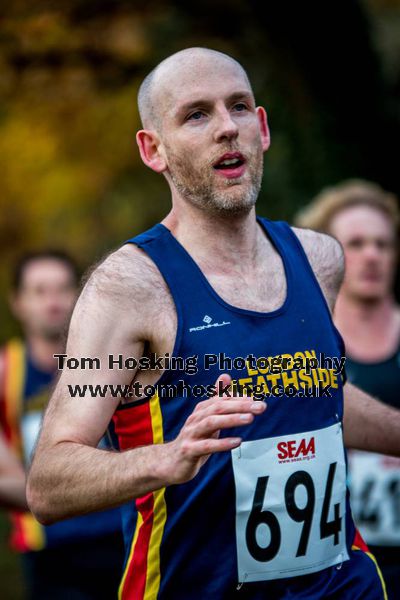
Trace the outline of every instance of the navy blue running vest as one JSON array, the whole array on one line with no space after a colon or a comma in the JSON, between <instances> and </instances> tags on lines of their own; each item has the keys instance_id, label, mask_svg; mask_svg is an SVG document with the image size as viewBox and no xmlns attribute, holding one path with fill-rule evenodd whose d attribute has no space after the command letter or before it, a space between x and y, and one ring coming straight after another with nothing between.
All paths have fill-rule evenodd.
<instances>
[{"instance_id":1,"label":"navy blue running vest","mask_svg":"<svg viewBox=\"0 0 400 600\"><path fill-rule=\"evenodd\" d=\"M128 241L142 249L155 263L169 287L177 311L178 327L172 356L182 358L197 357L198 372L188 375L182 370L166 370L158 383L158 393L151 398L121 405L114 415L114 427L121 450L174 440L198 402L207 397L199 392L215 382L221 373L228 373L239 386L261 386L267 398L268 409L250 424L221 432L221 436L237 436L248 442L276 439L276 467L270 473L266 462L264 476L259 478L249 500L252 507L245 524L246 538L257 561L267 563L274 552L276 561L290 527L294 565L313 551L311 535L325 537L324 543L334 545L344 535L343 543L349 554L356 534L345 491L343 506L334 506L330 496L335 475L333 466L324 477L321 495L314 491L319 482L310 480L307 469L323 450L324 433L340 429L343 416L343 380L331 367L313 363L311 370L295 362L322 356L341 358L344 354L343 342L333 323L328 306L301 244L287 223L258 218L258 222L282 259L287 283L287 296L281 307L266 314L229 305L213 289L193 259L165 226L160 224ZM194 480L150 493L122 507L127 556L120 594L123 599L151 598L197 600L247 597L256 599L277 597L283 585L295 590L303 584L318 589L318 582L337 566L319 567L310 574L289 576L253 581L251 573L239 576L238 566L242 552L238 545L238 498L247 472L244 466L236 484L231 451L211 455ZM286 507L278 514L268 502L280 464L291 469L288 483L284 480ZM240 362L231 371L216 364L204 364L204 357L219 355L232 358L264 357L270 361L251 365ZM303 391L319 381L329 384L330 395L308 397ZM169 397L162 391L183 380L195 392ZM272 372L271 358L286 358L280 371ZM270 393L274 385L288 392L278 397ZM307 432L322 431L314 436Z\"/></svg>"}]
</instances>

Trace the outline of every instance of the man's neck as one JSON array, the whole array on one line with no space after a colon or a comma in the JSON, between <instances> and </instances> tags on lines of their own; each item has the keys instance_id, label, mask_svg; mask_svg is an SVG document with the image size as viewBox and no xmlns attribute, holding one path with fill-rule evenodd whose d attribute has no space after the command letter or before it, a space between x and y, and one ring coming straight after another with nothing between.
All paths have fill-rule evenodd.
<instances>
[{"instance_id":1,"label":"man's neck","mask_svg":"<svg viewBox=\"0 0 400 600\"><path fill-rule=\"evenodd\" d=\"M198 262L205 264L212 262L213 270L225 272L233 264L242 265L244 269L257 264L260 248L260 243L265 243L266 238L261 233L255 217L255 208L246 214L234 215L221 215L211 214L192 206L187 206L184 211L173 210L168 214L163 223Z\"/></svg>"},{"instance_id":2,"label":"man's neck","mask_svg":"<svg viewBox=\"0 0 400 600\"><path fill-rule=\"evenodd\" d=\"M348 296L342 291L338 297L335 308L335 322L339 330L343 335L348 353L352 358L368 362L378 362L387 358L396 351L399 342L400 332L400 313L392 296L387 296L372 302L365 302L360 299Z\"/></svg>"},{"instance_id":3,"label":"man's neck","mask_svg":"<svg viewBox=\"0 0 400 600\"><path fill-rule=\"evenodd\" d=\"M56 354L60 354L65 352L63 336L54 339L50 339L40 336L32 334L27 334L26 340L33 363L40 369L47 372L51 372L55 371L57 364L56 360L53 355Z\"/></svg>"}]
</instances>

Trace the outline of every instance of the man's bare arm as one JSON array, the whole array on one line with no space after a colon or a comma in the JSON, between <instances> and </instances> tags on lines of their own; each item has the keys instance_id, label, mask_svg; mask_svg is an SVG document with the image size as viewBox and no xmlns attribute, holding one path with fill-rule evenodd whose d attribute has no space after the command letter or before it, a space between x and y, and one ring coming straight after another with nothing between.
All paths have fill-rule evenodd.
<instances>
[{"instance_id":1,"label":"man's bare arm","mask_svg":"<svg viewBox=\"0 0 400 600\"><path fill-rule=\"evenodd\" d=\"M49 405L28 480L27 494L30 507L40 521L47 524L68 517L117 505L168 485L187 481L193 477L211 453L229 450L239 445L241 440L237 438L218 439L218 430L247 424L266 407L263 403L252 403L250 399L224 400L217 398L199 403L184 425L176 440L165 444L143 447L119 453L97 449L97 445L108 425L119 401L113 397L102 398L72 398L68 393L68 384L129 384L132 378L132 371L103 368L100 370L64 370ZM102 365L107 363L108 354L140 357L145 341L150 335L145 326L155 318L148 312L158 281L148 281L149 273L155 267L135 249L125 248L110 257L91 277L78 302L72 319L67 346L67 354L76 358L87 357L99 357Z\"/></svg>"},{"instance_id":2,"label":"man's bare arm","mask_svg":"<svg viewBox=\"0 0 400 600\"><path fill-rule=\"evenodd\" d=\"M400 410L389 406L375 399L350 383L346 383L344 390L344 438L346 446L354 449L365 450L396 456L400 456Z\"/></svg>"},{"instance_id":3,"label":"man's bare arm","mask_svg":"<svg viewBox=\"0 0 400 600\"><path fill-rule=\"evenodd\" d=\"M216 397L199 403L184 425L178 437L173 442L137 448L120 453L104 451L70 441L60 442L53 448L47 449L49 455L45 465L37 463L28 480L28 494L29 506L39 521L46 524L77 515L119 505L129 500L167 486L186 482L193 478L212 453L227 451L240 445L242 438L217 438L220 430L248 424L267 407L262 401L254 402L250 399L234 398L227 400Z\"/></svg>"}]
</instances>

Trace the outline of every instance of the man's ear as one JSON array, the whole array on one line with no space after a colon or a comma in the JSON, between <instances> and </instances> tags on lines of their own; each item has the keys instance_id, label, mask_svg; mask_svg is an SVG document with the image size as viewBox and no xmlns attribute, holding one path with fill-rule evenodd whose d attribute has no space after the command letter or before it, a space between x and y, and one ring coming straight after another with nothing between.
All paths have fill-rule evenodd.
<instances>
[{"instance_id":1,"label":"man's ear","mask_svg":"<svg viewBox=\"0 0 400 600\"><path fill-rule=\"evenodd\" d=\"M270 145L270 133L268 125L267 114L263 107L257 107L256 112L258 117L261 135L262 143L262 148L265 153Z\"/></svg>"},{"instance_id":2,"label":"man's ear","mask_svg":"<svg viewBox=\"0 0 400 600\"><path fill-rule=\"evenodd\" d=\"M141 157L144 164L157 173L163 173L167 168L167 164L165 159L160 150L161 143L159 138L155 132L151 130L139 130L136 135L136 139Z\"/></svg>"}]
</instances>

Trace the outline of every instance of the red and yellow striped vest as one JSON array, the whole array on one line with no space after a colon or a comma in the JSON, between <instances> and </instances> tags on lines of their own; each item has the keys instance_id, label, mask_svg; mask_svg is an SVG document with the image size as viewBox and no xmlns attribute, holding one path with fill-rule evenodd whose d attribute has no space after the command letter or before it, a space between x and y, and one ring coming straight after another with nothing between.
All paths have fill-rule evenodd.
<instances>
[{"instance_id":1,"label":"red and yellow striped vest","mask_svg":"<svg viewBox=\"0 0 400 600\"><path fill-rule=\"evenodd\" d=\"M7 440L19 459L23 460L23 451L20 425L24 409L23 400L26 372L26 349L22 340L14 339L7 343L3 350L4 364L5 365L3 387L0 393L0 422ZM43 528L30 512L20 511L12 511L10 514L12 523L11 546L19 552L34 551L42 549L45 545L45 537Z\"/></svg>"}]
</instances>

